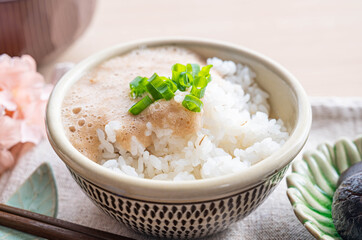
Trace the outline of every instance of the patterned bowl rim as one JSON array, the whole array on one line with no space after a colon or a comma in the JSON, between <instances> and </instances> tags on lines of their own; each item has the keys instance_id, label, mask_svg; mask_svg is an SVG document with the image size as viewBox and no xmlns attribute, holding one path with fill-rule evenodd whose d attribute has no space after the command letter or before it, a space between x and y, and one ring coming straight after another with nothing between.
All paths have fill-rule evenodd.
<instances>
[{"instance_id":1,"label":"patterned bowl rim","mask_svg":"<svg viewBox=\"0 0 362 240\"><path fill-rule=\"evenodd\" d=\"M225 42L205 39L185 37L166 37L153 39L140 40L114 46L93 55L82 61L66 74L62 78L55 86L48 102L46 113L46 122L48 138L54 150L71 169L97 185L121 195L130 195L135 198L147 199L156 201L160 200L169 202L208 199L212 196L219 197L230 195L242 189L250 188L265 180L291 162L304 146L309 134L312 119L311 108L307 95L297 79L282 66L269 58L249 49L233 44ZM240 172L223 176L207 179L192 181L178 182L144 179L118 174L101 166L87 158L75 149L67 138L63 129L61 118L61 105L67 91L72 85L76 81L88 70L98 65L105 60L143 46L153 47L167 45L177 45L201 48L218 49L231 54L240 55L263 65L282 79L294 93L298 108L296 114L296 126L286 143L277 151L265 159Z\"/></svg>"}]
</instances>

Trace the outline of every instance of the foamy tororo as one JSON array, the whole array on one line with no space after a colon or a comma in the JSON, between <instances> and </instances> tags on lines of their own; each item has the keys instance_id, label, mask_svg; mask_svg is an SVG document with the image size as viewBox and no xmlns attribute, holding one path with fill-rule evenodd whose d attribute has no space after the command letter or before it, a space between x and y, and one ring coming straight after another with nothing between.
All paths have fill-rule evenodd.
<instances>
[{"instance_id":1,"label":"foamy tororo","mask_svg":"<svg viewBox=\"0 0 362 240\"><path fill-rule=\"evenodd\" d=\"M124 55L110 59L83 76L73 87L64 100L62 110L62 119L67 137L76 149L92 160L97 161L101 158L100 143L97 136L97 129L104 129L106 124L112 121L119 121L122 125L117 132L117 141L125 150L130 150L131 139L133 135L145 148L151 144L151 137L146 135L147 129L146 125L149 121L154 128L165 128L172 129L174 135L183 136L196 132L201 126L201 114L189 111L173 99L169 101L161 100L153 104L140 114L136 116L131 115L128 110L137 100L130 99L130 92L129 83L137 76L151 77L153 73L163 76L171 76L171 66L176 63L197 63L205 66L205 61L195 54L186 49L174 47L161 47L163 48L144 49L136 50Z\"/></svg>"}]
</instances>

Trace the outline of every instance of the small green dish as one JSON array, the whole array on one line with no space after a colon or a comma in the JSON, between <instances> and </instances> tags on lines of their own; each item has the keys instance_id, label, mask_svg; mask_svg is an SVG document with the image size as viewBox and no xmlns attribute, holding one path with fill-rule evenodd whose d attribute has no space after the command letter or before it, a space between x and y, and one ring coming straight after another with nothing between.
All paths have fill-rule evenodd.
<instances>
[{"instance_id":1,"label":"small green dish","mask_svg":"<svg viewBox=\"0 0 362 240\"><path fill-rule=\"evenodd\" d=\"M292 165L292 172L287 178L287 184L288 188L287 193L289 199L293 207L294 212L298 219L315 238L323 240L341 239L334 226L332 216L331 209L333 197L340 174L350 166L358 162L362 161L362 136L360 136L353 141L345 138L338 141L333 145L326 143L319 145L316 150L304 153L303 158L295 161Z\"/></svg>"},{"instance_id":2,"label":"small green dish","mask_svg":"<svg viewBox=\"0 0 362 240\"><path fill-rule=\"evenodd\" d=\"M56 217L58 208L58 200L57 189L55 179L51 167L48 163L44 163L38 167L31 175L10 198L5 204L10 206L19 208L33 212L49 216ZM44 238L38 237L28 234L9 228L0 225L0 240L40 240Z\"/></svg>"}]
</instances>

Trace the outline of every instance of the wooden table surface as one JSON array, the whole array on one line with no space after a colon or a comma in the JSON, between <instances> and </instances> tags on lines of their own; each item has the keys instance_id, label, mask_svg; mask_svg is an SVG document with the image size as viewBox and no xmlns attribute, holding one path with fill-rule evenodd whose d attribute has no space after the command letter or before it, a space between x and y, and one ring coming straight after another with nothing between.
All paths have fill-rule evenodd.
<instances>
[{"instance_id":1,"label":"wooden table surface","mask_svg":"<svg viewBox=\"0 0 362 240\"><path fill-rule=\"evenodd\" d=\"M178 1L156 0L134 0L130 1L108 0L99 0L93 20L86 32L66 51L54 61L42 67L40 71L47 76L56 62L70 61L77 62L95 52L115 44L143 38L166 36L190 36L208 38L226 41L242 45L265 54L282 64L297 77L310 96L337 96L348 97L355 96L362 97L362 0L343 1L337 0L325 0L321 1L311 0L300 1L280 0L269 1L213 0L188 0Z\"/></svg>"}]
</instances>

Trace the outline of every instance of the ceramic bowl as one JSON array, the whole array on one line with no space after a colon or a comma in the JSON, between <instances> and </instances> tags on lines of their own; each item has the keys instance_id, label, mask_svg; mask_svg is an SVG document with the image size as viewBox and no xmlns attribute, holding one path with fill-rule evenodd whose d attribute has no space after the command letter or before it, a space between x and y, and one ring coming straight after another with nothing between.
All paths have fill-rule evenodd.
<instances>
[{"instance_id":1,"label":"ceramic bowl","mask_svg":"<svg viewBox=\"0 0 362 240\"><path fill-rule=\"evenodd\" d=\"M349 139L345 138L338 141L333 145L326 143L320 144L315 151L309 151L304 154L302 159L295 161L292 166L293 171L287 178L287 183L288 187L287 194L290 201L293 206L294 212L299 220L315 238L324 240L341 239L338 234L334 226L331 212L332 200L340 174L350 166L355 163L362 161L362 136L359 137L353 141Z\"/></svg>"},{"instance_id":2,"label":"ceramic bowl","mask_svg":"<svg viewBox=\"0 0 362 240\"><path fill-rule=\"evenodd\" d=\"M48 136L53 148L67 166L73 177L93 202L109 215L137 231L154 236L180 238L202 237L223 230L233 223L245 217L258 207L274 189L283 177L290 163L303 147L309 134L311 123L311 108L306 95L298 81L284 68L272 60L255 52L239 46L223 42L191 38L165 38L139 41L118 45L110 48L92 56L80 63L63 77L55 87L49 100L46 117ZM71 89L73 84L86 72L110 58L123 54L140 47L152 47L166 45L174 45L188 48L206 58L216 56L220 58L247 64L256 72L258 84L271 95L269 100L273 117L282 118L291 136L282 147L272 155L239 173L203 180L179 182L152 180L119 175L88 159L74 148L67 138L61 122L61 107L64 96Z\"/></svg>"}]
</instances>

